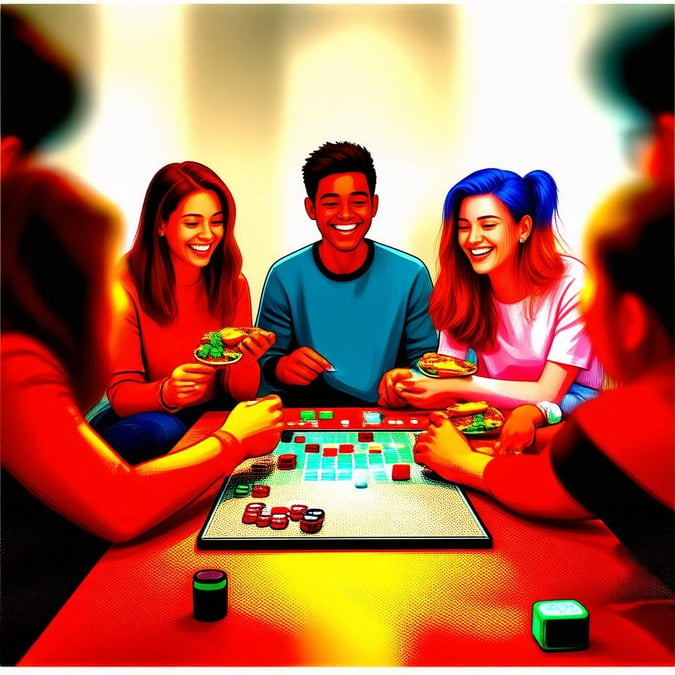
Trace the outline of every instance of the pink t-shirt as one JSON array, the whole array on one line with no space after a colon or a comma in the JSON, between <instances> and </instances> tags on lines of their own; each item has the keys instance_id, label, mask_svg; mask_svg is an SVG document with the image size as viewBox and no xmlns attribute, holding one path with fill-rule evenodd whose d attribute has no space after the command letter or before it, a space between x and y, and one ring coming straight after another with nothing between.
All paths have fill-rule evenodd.
<instances>
[{"instance_id":1,"label":"pink t-shirt","mask_svg":"<svg viewBox=\"0 0 675 675\"><path fill-rule=\"evenodd\" d=\"M528 312L529 298L509 305L494 301L498 317L497 348L492 353L478 352L478 369L476 375L500 380L537 381L547 361L582 368L575 382L597 390L601 387L603 379L602 369L593 352L580 309L580 297L583 281L584 264L574 258L564 255L565 268L562 277L536 302L532 318ZM465 358L469 346L455 342L445 330L440 332L439 353Z\"/></svg>"}]
</instances>

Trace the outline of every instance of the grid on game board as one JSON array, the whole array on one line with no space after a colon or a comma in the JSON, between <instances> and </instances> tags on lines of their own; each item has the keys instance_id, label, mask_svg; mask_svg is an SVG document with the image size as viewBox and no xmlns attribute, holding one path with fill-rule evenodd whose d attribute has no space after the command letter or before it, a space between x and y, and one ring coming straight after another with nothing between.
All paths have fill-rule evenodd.
<instances>
[{"instance_id":1,"label":"grid on game board","mask_svg":"<svg viewBox=\"0 0 675 675\"><path fill-rule=\"evenodd\" d=\"M292 442L285 444L281 452L295 454L297 458L297 469L301 471L302 480L308 482L366 480L377 483L391 482L391 467L396 464L414 464L412 449L417 433L413 432L377 432L373 434L362 436L363 432L342 432L323 432L319 437L309 432L305 434L297 433Z\"/></svg>"}]
</instances>

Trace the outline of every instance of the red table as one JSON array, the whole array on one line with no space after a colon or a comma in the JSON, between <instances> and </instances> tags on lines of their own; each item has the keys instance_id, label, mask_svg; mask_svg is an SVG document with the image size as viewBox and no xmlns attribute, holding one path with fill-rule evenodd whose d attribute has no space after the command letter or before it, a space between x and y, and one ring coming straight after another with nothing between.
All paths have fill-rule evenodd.
<instances>
[{"instance_id":1,"label":"red table","mask_svg":"<svg viewBox=\"0 0 675 675\"><path fill-rule=\"evenodd\" d=\"M178 514L133 543L111 547L21 661L20 666L664 666L674 665L672 596L668 589L643 570L603 525L595 521L571 526L525 520L507 511L480 493L466 492L495 542L490 550L292 552L198 551L195 539L219 486L213 488ZM578 652L543 652L530 632L531 606L536 600L568 598L579 600L590 612L590 647ZM200 623L192 617L191 578L194 570L211 566L227 570L230 582L228 616L217 623ZM185 444L218 426L224 415L208 412L181 442Z\"/></svg>"}]
</instances>

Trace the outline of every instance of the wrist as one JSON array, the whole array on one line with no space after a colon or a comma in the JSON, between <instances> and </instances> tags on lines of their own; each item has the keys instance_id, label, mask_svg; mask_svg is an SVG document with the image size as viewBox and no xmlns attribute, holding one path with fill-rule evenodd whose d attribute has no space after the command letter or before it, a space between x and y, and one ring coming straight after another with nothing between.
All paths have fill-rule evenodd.
<instances>
[{"instance_id":1,"label":"wrist","mask_svg":"<svg viewBox=\"0 0 675 675\"><path fill-rule=\"evenodd\" d=\"M179 410L180 406L172 406L167 403L165 397L165 387L168 382L169 378L168 377L163 379L159 386L158 393L159 401L162 408L168 412L175 412Z\"/></svg>"},{"instance_id":2,"label":"wrist","mask_svg":"<svg viewBox=\"0 0 675 675\"><path fill-rule=\"evenodd\" d=\"M559 405L555 403L547 401L540 401L534 405L541 413L543 416L545 425L552 425L557 424L562 421L562 411Z\"/></svg>"}]
</instances>

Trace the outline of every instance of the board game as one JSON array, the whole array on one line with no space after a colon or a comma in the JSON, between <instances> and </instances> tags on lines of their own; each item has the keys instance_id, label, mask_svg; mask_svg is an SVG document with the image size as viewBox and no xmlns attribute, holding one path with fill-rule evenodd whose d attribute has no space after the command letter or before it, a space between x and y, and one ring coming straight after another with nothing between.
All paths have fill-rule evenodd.
<instances>
[{"instance_id":1,"label":"board game","mask_svg":"<svg viewBox=\"0 0 675 675\"><path fill-rule=\"evenodd\" d=\"M423 419L395 413L388 417L377 410L356 412L352 411L285 411L288 419L280 442L271 454L246 460L225 481L198 536L198 548L203 549L405 549L490 548L493 540L460 487L441 478L414 462L412 450L416 436L423 430Z\"/></svg>"}]
</instances>

